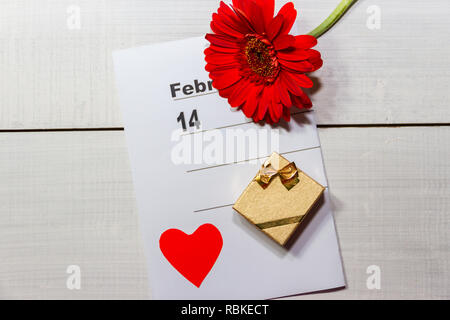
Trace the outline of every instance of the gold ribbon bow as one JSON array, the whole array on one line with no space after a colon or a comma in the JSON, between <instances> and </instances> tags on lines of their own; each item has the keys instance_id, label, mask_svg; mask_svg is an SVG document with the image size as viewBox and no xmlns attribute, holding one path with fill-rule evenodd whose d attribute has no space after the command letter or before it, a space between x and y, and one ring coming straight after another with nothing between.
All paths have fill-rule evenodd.
<instances>
[{"instance_id":1,"label":"gold ribbon bow","mask_svg":"<svg viewBox=\"0 0 450 320\"><path fill-rule=\"evenodd\" d=\"M283 185L289 190L295 186L299 181L298 174L298 170L294 162L292 162L287 165L279 170L276 170L272 165L269 158L262 166L257 175L255 179L264 189L267 188L271 181L274 177L279 176Z\"/></svg>"}]
</instances>

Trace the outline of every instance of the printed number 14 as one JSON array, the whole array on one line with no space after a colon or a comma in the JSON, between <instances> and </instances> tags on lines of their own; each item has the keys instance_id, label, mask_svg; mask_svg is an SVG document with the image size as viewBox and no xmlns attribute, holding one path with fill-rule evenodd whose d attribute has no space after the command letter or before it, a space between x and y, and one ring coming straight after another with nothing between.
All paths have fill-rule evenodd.
<instances>
[{"instance_id":1,"label":"printed number 14","mask_svg":"<svg viewBox=\"0 0 450 320\"><path fill-rule=\"evenodd\" d=\"M200 127L200 122L198 118L198 114L196 109L194 109L191 115L189 122L189 126L192 127L196 127L198 130ZM177 120L177 122L181 122L181 124L184 132L185 131L187 130L186 122L184 114L184 112L181 112L178 117Z\"/></svg>"}]
</instances>

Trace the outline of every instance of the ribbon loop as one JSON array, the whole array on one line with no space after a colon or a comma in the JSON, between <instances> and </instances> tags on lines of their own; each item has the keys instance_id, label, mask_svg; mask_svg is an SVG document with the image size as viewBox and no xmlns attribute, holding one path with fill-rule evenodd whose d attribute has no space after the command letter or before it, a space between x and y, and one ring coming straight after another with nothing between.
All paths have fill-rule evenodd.
<instances>
[{"instance_id":1,"label":"ribbon loop","mask_svg":"<svg viewBox=\"0 0 450 320\"><path fill-rule=\"evenodd\" d=\"M299 181L298 174L298 170L294 162L290 163L284 167L278 170L275 169L270 162L271 161L266 161L261 168L258 173L255 179L264 189L267 188L271 181L274 177L279 176L282 183L288 190L292 189Z\"/></svg>"}]
</instances>

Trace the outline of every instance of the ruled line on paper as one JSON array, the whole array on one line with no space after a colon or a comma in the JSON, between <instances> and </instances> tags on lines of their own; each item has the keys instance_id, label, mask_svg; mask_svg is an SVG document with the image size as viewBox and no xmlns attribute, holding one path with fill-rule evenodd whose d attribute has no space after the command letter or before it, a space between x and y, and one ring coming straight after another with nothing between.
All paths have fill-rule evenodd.
<instances>
[{"instance_id":1,"label":"ruled line on paper","mask_svg":"<svg viewBox=\"0 0 450 320\"><path fill-rule=\"evenodd\" d=\"M223 205L211 207L202 209L194 210L193 213L199 213L213 210L218 209L229 207L233 206L235 204L230 204L226 205ZM324 186L325 189L328 189L328 186Z\"/></svg>"},{"instance_id":2,"label":"ruled line on paper","mask_svg":"<svg viewBox=\"0 0 450 320\"><path fill-rule=\"evenodd\" d=\"M217 165L206 167L196 169L188 170L187 169L186 173L190 173L209 169L237 164L252 161L268 158L271 155L266 155L268 156L265 156L249 159L238 161ZM321 148L320 144L319 146L317 146L301 149L296 150L282 153L279 155L283 155L295 153L299 152L312 150Z\"/></svg>"},{"instance_id":3,"label":"ruled line on paper","mask_svg":"<svg viewBox=\"0 0 450 320\"><path fill-rule=\"evenodd\" d=\"M173 101L176 101L188 99L197 97L209 95L218 93L218 91L213 91L215 92L211 92L195 95L184 97L178 98L174 98Z\"/></svg>"},{"instance_id":4,"label":"ruled line on paper","mask_svg":"<svg viewBox=\"0 0 450 320\"><path fill-rule=\"evenodd\" d=\"M220 209L221 208L233 206L235 204L227 204L229 205L224 205L212 207L203 209L195 210L194 213L205 212L203 211L208 211L216 209Z\"/></svg>"},{"instance_id":5,"label":"ruled line on paper","mask_svg":"<svg viewBox=\"0 0 450 320\"><path fill-rule=\"evenodd\" d=\"M247 121L245 122L240 123L236 124L233 124L225 126L214 128L203 130L198 130L200 131L182 133L181 136L189 135L193 135L198 133L202 133L210 131L224 129L239 126L247 124L253 123L253 121ZM314 112L314 109L308 109L310 110L306 110L297 112L291 114L291 116L295 116L301 114L312 112Z\"/></svg>"}]
</instances>

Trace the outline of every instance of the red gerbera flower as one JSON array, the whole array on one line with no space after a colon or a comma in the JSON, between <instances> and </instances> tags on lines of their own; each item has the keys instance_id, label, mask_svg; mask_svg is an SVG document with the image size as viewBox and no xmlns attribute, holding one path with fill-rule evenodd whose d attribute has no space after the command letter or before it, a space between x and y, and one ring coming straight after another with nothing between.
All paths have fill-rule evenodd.
<instances>
[{"instance_id":1,"label":"red gerbera flower","mask_svg":"<svg viewBox=\"0 0 450 320\"><path fill-rule=\"evenodd\" d=\"M270 123L279 121L282 116L286 121L290 121L290 109L293 105L299 108L311 108L312 104L308 96L300 89L313 87L313 82L304 74L319 69L323 63L319 51L310 49L317 44L317 40L313 36L305 35L294 36L289 34L297 15L293 3L288 3L281 8L278 15L274 17L274 0L233 0L233 4L229 6L221 2L217 13L212 16L211 28L214 33L206 35L206 39L210 42L210 46L205 51L206 68L215 88L219 91L220 96L227 99L232 107L239 107L247 117L252 118L256 122L264 119Z\"/></svg>"}]
</instances>

